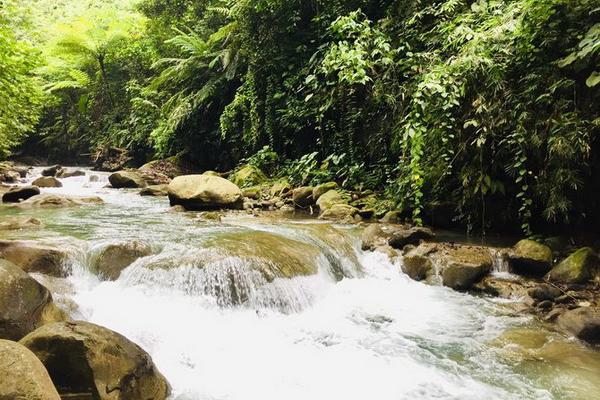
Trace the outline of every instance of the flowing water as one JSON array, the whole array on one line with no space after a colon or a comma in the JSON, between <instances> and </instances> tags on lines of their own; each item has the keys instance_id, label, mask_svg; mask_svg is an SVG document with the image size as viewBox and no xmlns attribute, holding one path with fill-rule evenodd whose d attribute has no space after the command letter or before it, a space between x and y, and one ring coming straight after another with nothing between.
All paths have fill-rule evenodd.
<instances>
[{"instance_id":1,"label":"flowing water","mask_svg":"<svg viewBox=\"0 0 600 400\"><path fill-rule=\"evenodd\" d=\"M135 191L106 189L107 174L86 172L100 176L99 182L89 184L87 176L64 179L64 187L43 191L74 195L98 195L106 201L104 205L52 210L1 209L0 216L25 215L39 218L46 226L40 230L3 233L6 237L36 239L66 247L70 253L71 274L63 280L34 275L53 290L56 301L69 309L74 318L88 320L122 333L148 351L172 386L172 399L275 400L390 399L593 399L600 393L600 357L597 351L546 330L529 316L519 313L514 303L464 294L410 280L384 254L360 252L358 242L359 228L326 224L315 221L252 217L241 214L229 214L220 222L201 219L196 213L170 212L167 199L140 197ZM103 281L91 270L96 256L108 243L140 240L152 246L153 255L141 258L125 269L116 281Z\"/></svg>"}]
</instances>

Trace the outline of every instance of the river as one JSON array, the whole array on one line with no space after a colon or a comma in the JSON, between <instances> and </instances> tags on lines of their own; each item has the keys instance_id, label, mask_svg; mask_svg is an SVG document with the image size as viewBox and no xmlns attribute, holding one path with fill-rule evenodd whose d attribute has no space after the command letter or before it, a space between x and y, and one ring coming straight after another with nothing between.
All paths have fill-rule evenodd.
<instances>
[{"instance_id":1,"label":"river","mask_svg":"<svg viewBox=\"0 0 600 400\"><path fill-rule=\"evenodd\" d=\"M136 191L107 189L107 174L87 171L88 176L63 179L64 187L42 191L52 193L100 196L107 204L63 209L2 209L0 215L26 215L38 218L46 225L41 230L6 233L6 237L34 239L69 248L72 273L65 279L48 279L36 273L34 277L49 285L58 303L69 308L73 318L87 320L117 331L143 347L172 385L173 399L266 400L322 400L511 399L593 399L600 393L600 352L549 331L530 316L519 312L516 302L470 295L413 281L403 274L397 262L391 262L384 254L360 252L358 227L327 224L311 219L289 219L229 214L219 222L199 218L196 213L171 212L166 198L140 197ZM98 250L112 242L140 240L153 247L154 255L139 259L126 269L116 281L102 281L89 268ZM259 272L264 263L280 272L307 265L316 272L307 276L267 279ZM100 177L99 182L89 183L91 173ZM30 176L40 175L37 168Z\"/></svg>"}]
</instances>

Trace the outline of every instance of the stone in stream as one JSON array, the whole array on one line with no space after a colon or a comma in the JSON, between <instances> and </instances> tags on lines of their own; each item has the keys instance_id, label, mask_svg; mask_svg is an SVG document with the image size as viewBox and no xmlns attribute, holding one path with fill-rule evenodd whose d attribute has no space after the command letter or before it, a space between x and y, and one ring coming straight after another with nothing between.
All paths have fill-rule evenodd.
<instances>
[{"instance_id":1,"label":"stone in stream","mask_svg":"<svg viewBox=\"0 0 600 400\"><path fill-rule=\"evenodd\" d=\"M0 240L0 258L11 262L26 272L38 272L54 276L65 276L68 269L66 266L67 257L67 253L54 247L48 246L31 241L18 241Z\"/></svg>"},{"instance_id":2,"label":"stone in stream","mask_svg":"<svg viewBox=\"0 0 600 400\"><path fill-rule=\"evenodd\" d=\"M529 239L525 239L518 242L508 254L508 260L511 268L514 272L530 276L542 276L550 270L552 262L552 250L547 246Z\"/></svg>"},{"instance_id":3,"label":"stone in stream","mask_svg":"<svg viewBox=\"0 0 600 400\"><path fill-rule=\"evenodd\" d=\"M151 185L146 187L141 190L139 194L142 196L156 196L154 197L167 196L168 194L168 185L166 184L162 184L158 185Z\"/></svg>"},{"instance_id":4,"label":"stone in stream","mask_svg":"<svg viewBox=\"0 0 600 400\"><path fill-rule=\"evenodd\" d=\"M422 240L430 239L434 237L434 235L431 229L423 227L412 227L408 229L398 229L393 232L389 238L388 242L390 246L397 249L401 249L405 246L410 244L415 245L419 243Z\"/></svg>"},{"instance_id":5,"label":"stone in stream","mask_svg":"<svg viewBox=\"0 0 600 400\"><path fill-rule=\"evenodd\" d=\"M46 369L39 359L28 349L24 346L16 342L5 340L0 340L0 399L9 400L60 400L59 395Z\"/></svg>"},{"instance_id":6,"label":"stone in stream","mask_svg":"<svg viewBox=\"0 0 600 400\"><path fill-rule=\"evenodd\" d=\"M123 242L110 244L102 248L94 258L93 267L96 272L103 278L107 280L114 280L118 279L123 269L127 267L139 258L153 254L151 247L144 243L137 241L130 242Z\"/></svg>"},{"instance_id":7,"label":"stone in stream","mask_svg":"<svg viewBox=\"0 0 600 400\"><path fill-rule=\"evenodd\" d=\"M37 329L22 339L20 343L33 352L45 366L60 395L64 398L75 395L96 400L165 400L169 394L169 386L165 378L158 370L150 357L143 349L123 336L106 328L88 322L79 321L49 324Z\"/></svg>"},{"instance_id":8,"label":"stone in stream","mask_svg":"<svg viewBox=\"0 0 600 400\"><path fill-rule=\"evenodd\" d=\"M593 344L600 344L600 307L583 307L571 310L568 310L557 318L557 322L560 327L571 333L580 339Z\"/></svg>"},{"instance_id":9,"label":"stone in stream","mask_svg":"<svg viewBox=\"0 0 600 400\"><path fill-rule=\"evenodd\" d=\"M28 199L32 197L40 194L40 189L35 186L19 186L17 187L13 187L3 194L2 199L3 203L17 203Z\"/></svg>"},{"instance_id":10,"label":"stone in stream","mask_svg":"<svg viewBox=\"0 0 600 400\"><path fill-rule=\"evenodd\" d=\"M41 175L47 177L53 177L57 175L62 169L63 168L59 165L55 165L46 168L42 170Z\"/></svg>"},{"instance_id":11,"label":"stone in stream","mask_svg":"<svg viewBox=\"0 0 600 400\"><path fill-rule=\"evenodd\" d=\"M468 290L477 282L481 280L491 269L493 261L489 249L484 247L466 246L449 246L445 251L444 257L447 263L442 269L442 283L446 286L456 290Z\"/></svg>"},{"instance_id":12,"label":"stone in stream","mask_svg":"<svg viewBox=\"0 0 600 400\"><path fill-rule=\"evenodd\" d=\"M546 301L548 300L553 301L564 293L561 290L554 286L547 284L543 283L536 286L528 290L528 295L533 299L537 301Z\"/></svg>"},{"instance_id":13,"label":"stone in stream","mask_svg":"<svg viewBox=\"0 0 600 400\"><path fill-rule=\"evenodd\" d=\"M417 252L412 251L403 256L403 260L401 268L403 272L413 279L419 281L423 280L432 275L434 269L432 261L426 256L422 255Z\"/></svg>"},{"instance_id":14,"label":"stone in stream","mask_svg":"<svg viewBox=\"0 0 600 400\"><path fill-rule=\"evenodd\" d=\"M142 174L137 171L133 170L124 170L113 173L108 177L109 181L112 187L117 189L122 188L143 188L147 186L147 183Z\"/></svg>"},{"instance_id":15,"label":"stone in stream","mask_svg":"<svg viewBox=\"0 0 600 400\"><path fill-rule=\"evenodd\" d=\"M32 185L42 188L58 188L63 186L61 182L57 179L55 177L49 176L44 176L39 178L38 178L32 182Z\"/></svg>"},{"instance_id":16,"label":"stone in stream","mask_svg":"<svg viewBox=\"0 0 600 400\"><path fill-rule=\"evenodd\" d=\"M591 280L600 275L600 259L593 249L588 247L577 250L552 269L547 275L547 279L551 281L572 284L586 283L587 281Z\"/></svg>"},{"instance_id":17,"label":"stone in stream","mask_svg":"<svg viewBox=\"0 0 600 400\"><path fill-rule=\"evenodd\" d=\"M169 185L168 190L168 194L171 206L181 205L188 210L205 210L227 208L240 209L243 204L243 199L242 192L239 187L224 178L206 175L183 175L175 178Z\"/></svg>"},{"instance_id":18,"label":"stone in stream","mask_svg":"<svg viewBox=\"0 0 600 400\"><path fill-rule=\"evenodd\" d=\"M347 204L336 204L322 212L318 219L337 221L347 223L353 223L360 222L361 218L358 214L359 210L356 208Z\"/></svg>"},{"instance_id":19,"label":"stone in stream","mask_svg":"<svg viewBox=\"0 0 600 400\"><path fill-rule=\"evenodd\" d=\"M22 216L20 217L8 217L0 219L0 231L5 230L10 230L33 229L38 229L43 227L43 223L39 220L31 217Z\"/></svg>"},{"instance_id":20,"label":"stone in stream","mask_svg":"<svg viewBox=\"0 0 600 400\"><path fill-rule=\"evenodd\" d=\"M104 204L104 201L100 198L96 196L89 197L73 196L68 196L45 193L31 197L25 201L24 201L14 206L22 209L35 208L57 208L72 207L86 205L93 205Z\"/></svg>"},{"instance_id":21,"label":"stone in stream","mask_svg":"<svg viewBox=\"0 0 600 400\"><path fill-rule=\"evenodd\" d=\"M35 329L45 324L65 320L65 315L54 305L50 292L43 286L18 267L5 260L0 260L0 339L18 340Z\"/></svg>"},{"instance_id":22,"label":"stone in stream","mask_svg":"<svg viewBox=\"0 0 600 400\"><path fill-rule=\"evenodd\" d=\"M317 205L321 211L325 211L337 204L348 204L351 199L349 195L341 191L337 190L329 190L320 196L316 202Z\"/></svg>"},{"instance_id":23,"label":"stone in stream","mask_svg":"<svg viewBox=\"0 0 600 400\"><path fill-rule=\"evenodd\" d=\"M312 196L313 191L313 187L307 187L301 187L297 188L292 191L292 197L294 205L301 208L308 207L316 203L315 202Z\"/></svg>"},{"instance_id":24,"label":"stone in stream","mask_svg":"<svg viewBox=\"0 0 600 400\"><path fill-rule=\"evenodd\" d=\"M60 178L67 178L80 176L84 176L86 175L84 171L80 170L73 170L61 169L57 174L56 176Z\"/></svg>"}]
</instances>

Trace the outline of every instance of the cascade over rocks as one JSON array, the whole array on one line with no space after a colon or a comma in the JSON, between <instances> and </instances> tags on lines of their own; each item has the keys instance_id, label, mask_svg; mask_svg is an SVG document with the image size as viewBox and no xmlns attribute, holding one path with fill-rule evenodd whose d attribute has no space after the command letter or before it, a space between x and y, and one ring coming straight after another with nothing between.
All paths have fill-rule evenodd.
<instances>
[{"instance_id":1,"label":"cascade over rocks","mask_svg":"<svg viewBox=\"0 0 600 400\"><path fill-rule=\"evenodd\" d=\"M553 268L547 275L547 279L551 281L573 284L584 283L595 278L596 276L600 276L600 260L597 254L591 248L588 247L577 250Z\"/></svg>"},{"instance_id":2,"label":"cascade over rocks","mask_svg":"<svg viewBox=\"0 0 600 400\"><path fill-rule=\"evenodd\" d=\"M14 264L26 272L38 272L54 276L63 276L67 273L65 265L67 259L67 253L54 247L39 244L32 241L16 241L0 240L0 258L8 261Z\"/></svg>"},{"instance_id":3,"label":"cascade over rocks","mask_svg":"<svg viewBox=\"0 0 600 400\"><path fill-rule=\"evenodd\" d=\"M52 176L45 176L38 178L32 182L32 185L42 188L58 188L63 186L61 182L59 180Z\"/></svg>"},{"instance_id":4,"label":"cascade over rocks","mask_svg":"<svg viewBox=\"0 0 600 400\"><path fill-rule=\"evenodd\" d=\"M600 307L583 307L566 311L556 319L559 327L571 333L580 339L593 344L600 344Z\"/></svg>"},{"instance_id":5,"label":"cascade over rocks","mask_svg":"<svg viewBox=\"0 0 600 400\"><path fill-rule=\"evenodd\" d=\"M137 171L133 170L124 170L113 173L108 177L109 181L112 187L117 189L124 188L143 188L147 186L147 183L142 174Z\"/></svg>"},{"instance_id":6,"label":"cascade over rocks","mask_svg":"<svg viewBox=\"0 0 600 400\"><path fill-rule=\"evenodd\" d=\"M525 239L518 242L508 254L508 259L512 270L517 273L533 276L541 276L548 272L552 264L552 252L549 247L529 239Z\"/></svg>"},{"instance_id":7,"label":"cascade over rocks","mask_svg":"<svg viewBox=\"0 0 600 400\"><path fill-rule=\"evenodd\" d=\"M123 242L110 244L102 248L94 258L93 267L96 272L103 278L107 280L114 280L118 279L123 269L127 267L139 258L153 254L151 247L144 243L137 241L130 242Z\"/></svg>"},{"instance_id":8,"label":"cascade over rocks","mask_svg":"<svg viewBox=\"0 0 600 400\"><path fill-rule=\"evenodd\" d=\"M239 187L224 178L206 175L185 175L174 178L168 187L168 194L171 206L180 205L184 206L188 210L206 210L224 208L229 208L238 209L242 207L243 201L242 193Z\"/></svg>"},{"instance_id":9,"label":"cascade over rocks","mask_svg":"<svg viewBox=\"0 0 600 400\"><path fill-rule=\"evenodd\" d=\"M28 349L24 346L16 342L0 339L0 399L7 400L60 400L59 395L46 369L39 359Z\"/></svg>"},{"instance_id":10,"label":"cascade over rocks","mask_svg":"<svg viewBox=\"0 0 600 400\"><path fill-rule=\"evenodd\" d=\"M2 201L5 203L17 203L28 199L41 193L39 188L35 186L18 186L10 189L2 195Z\"/></svg>"},{"instance_id":11,"label":"cascade over rocks","mask_svg":"<svg viewBox=\"0 0 600 400\"><path fill-rule=\"evenodd\" d=\"M50 292L43 286L18 267L5 260L0 260L0 339L18 340L35 329L47 323L65 320L64 314L54 305ZM2 380L0 378L0 388ZM3 354L0 359L4 358Z\"/></svg>"},{"instance_id":12,"label":"cascade over rocks","mask_svg":"<svg viewBox=\"0 0 600 400\"><path fill-rule=\"evenodd\" d=\"M35 354L45 366L58 391L63 398L77 394L83 397L98 400L165 400L169 393L169 386L162 374L158 371L151 358L144 350L123 336L106 328L88 322L78 321L57 323L45 325L26 336L19 342Z\"/></svg>"}]
</instances>

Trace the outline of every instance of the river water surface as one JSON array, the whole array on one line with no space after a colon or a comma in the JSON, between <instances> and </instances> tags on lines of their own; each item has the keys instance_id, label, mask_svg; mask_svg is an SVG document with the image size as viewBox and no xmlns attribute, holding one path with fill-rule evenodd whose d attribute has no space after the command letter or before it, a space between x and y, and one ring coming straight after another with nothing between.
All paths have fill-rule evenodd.
<instances>
[{"instance_id":1,"label":"river water surface","mask_svg":"<svg viewBox=\"0 0 600 400\"><path fill-rule=\"evenodd\" d=\"M35 239L69 248L72 273L63 280L34 275L53 290L56 301L70 310L73 318L87 320L115 330L145 348L172 385L173 399L266 400L311 400L524 399L600 399L600 355L595 350L546 330L510 301L472 296L412 281L382 253L362 253L358 242L359 228L327 224L316 221L253 217L234 213L217 222L199 218L196 213L171 212L166 198L140 197L136 191L107 189L107 174L87 172L88 176L63 179L64 188L42 190L51 193L100 196L107 204L66 209L34 210L1 209L0 215L26 215L38 218L46 225L42 230L7 233L5 237ZM95 254L107 244L138 239L152 246L155 254L139 259L126 269L115 282L102 281L91 270ZM286 273L302 266L315 274L290 278L267 278L259 272L265 266ZM88 183L91 173L100 176L99 182Z\"/></svg>"}]
</instances>

